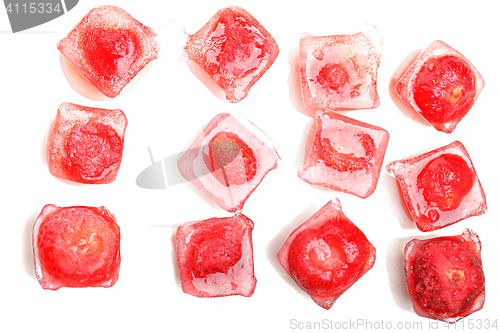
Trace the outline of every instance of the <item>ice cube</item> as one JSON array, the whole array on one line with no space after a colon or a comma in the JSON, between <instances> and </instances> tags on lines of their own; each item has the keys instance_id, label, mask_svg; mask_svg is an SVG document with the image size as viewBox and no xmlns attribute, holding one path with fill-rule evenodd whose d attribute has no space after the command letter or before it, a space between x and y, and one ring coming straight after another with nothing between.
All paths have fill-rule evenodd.
<instances>
[{"instance_id":1,"label":"ice cube","mask_svg":"<svg viewBox=\"0 0 500 333\"><path fill-rule=\"evenodd\" d=\"M389 173L396 178L408 210L418 229L422 231L431 231L448 226L469 217L483 214L487 211L486 197L468 153L462 143L457 140L450 144L410 159L394 161L386 166Z\"/></svg>"},{"instance_id":2,"label":"ice cube","mask_svg":"<svg viewBox=\"0 0 500 333\"><path fill-rule=\"evenodd\" d=\"M334 199L326 204L310 218L293 231L277 253L277 258L280 264L286 271L297 285L307 293L315 303L327 310L331 308L336 300L346 291L374 265L376 254L375 248L368 240L361 230L344 215L339 199Z\"/></svg>"},{"instance_id":3,"label":"ice cube","mask_svg":"<svg viewBox=\"0 0 500 333\"><path fill-rule=\"evenodd\" d=\"M260 23L244 9L234 6L230 6L220 10L197 32L189 37L186 48L189 59L196 63L224 90L227 100L234 103L239 101L246 97L249 90L270 67L278 55L279 51L278 46L274 39Z\"/></svg>"},{"instance_id":4,"label":"ice cube","mask_svg":"<svg viewBox=\"0 0 500 333\"><path fill-rule=\"evenodd\" d=\"M318 111L316 115L316 131L314 140L306 164L298 171L298 176L304 181L308 183L355 195L361 198L366 198L375 191L389 138L389 133L382 128L355 120L331 111Z\"/></svg>"},{"instance_id":5,"label":"ice cube","mask_svg":"<svg viewBox=\"0 0 500 333\"><path fill-rule=\"evenodd\" d=\"M482 309L485 301L485 276L481 259L481 243L477 234L471 230L467 229L460 235L434 238L421 240L415 238L405 246L405 269L407 288L415 313L423 317L453 323L473 313Z\"/></svg>"},{"instance_id":6,"label":"ice cube","mask_svg":"<svg viewBox=\"0 0 500 333\"><path fill-rule=\"evenodd\" d=\"M58 178L80 183L95 184L107 184L113 182L117 176L121 164L127 119L122 111L118 109L112 110L87 107L69 103L62 103L58 109L54 124L49 135L48 144L48 167L51 174Z\"/></svg>"},{"instance_id":7,"label":"ice cube","mask_svg":"<svg viewBox=\"0 0 500 333\"><path fill-rule=\"evenodd\" d=\"M83 206L61 207L50 204L44 207L34 223L32 244L35 262L35 269L37 278L42 288L56 290L62 287L112 287L118 279L121 258L120 253L120 229L114 216L104 207L87 207Z\"/></svg>"},{"instance_id":8,"label":"ice cube","mask_svg":"<svg viewBox=\"0 0 500 333\"><path fill-rule=\"evenodd\" d=\"M65 38L58 42L57 47L65 58L72 64L74 68L104 95L110 98L116 97L129 82L151 61L157 59L159 50L156 35L153 29L145 26L136 20L121 8L112 6L101 6L93 9L87 14Z\"/></svg>"},{"instance_id":9,"label":"ice cube","mask_svg":"<svg viewBox=\"0 0 500 333\"><path fill-rule=\"evenodd\" d=\"M382 49L382 40L379 32L373 25L367 25L361 32L350 35L337 35L316 37L304 32L300 40L299 60L302 97L306 107L312 111L323 110L341 110L370 109L378 107L380 103L377 91L377 75Z\"/></svg>"},{"instance_id":10,"label":"ice cube","mask_svg":"<svg viewBox=\"0 0 500 333\"><path fill-rule=\"evenodd\" d=\"M203 131L194 141L190 147L177 163L180 174L208 196L223 209L230 212L240 211L250 195L260 183L266 174L277 167L280 159L269 138L252 124L237 114L221 113L212 119ZM237 156L234 158L235 144L239 147ZM224 151L225 147L229 147L229 151ZM224 145L225 142L230 144Z\"/></svg>"},{"instance_id":11,"label":"ice cube","mask_svg":"<svg viewBox=\"0 0 500 333\"><path fill-rule=\"evenodd\" d=\"M442 41L437 40L433 42L421 52L399 79L395 88L397 93L403 101L411 107L432 125L436 130L451 134L457 125L473 106L484 86L484 79L471 62L460 53Z\"/></svg>"},{"instance_id":12,"label":"ice cube","mask_svg":"<svg viewBox=\"0 0 500 333\"><path fill-rule=\"evenodd\" d=\"M256 280L254 273L252 233L253 227L253 222L245 216L239 213L231 217L223 218L213 218L205 220L185 223L179 226L176 232L176 248L182 288L185 293L198 297L216 297L234 295L251 296L255 290Z\"/></svg>"}]
</instances>

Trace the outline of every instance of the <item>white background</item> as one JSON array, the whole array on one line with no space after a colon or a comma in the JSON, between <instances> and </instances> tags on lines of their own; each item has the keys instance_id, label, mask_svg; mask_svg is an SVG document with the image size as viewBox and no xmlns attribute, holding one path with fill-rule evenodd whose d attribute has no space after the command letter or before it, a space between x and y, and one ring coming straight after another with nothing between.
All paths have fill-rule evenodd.
<instances>
[{"instance_id":1,"label":"white background","mask_svg":"<svg viewBox=\"0 0 500 333\"><path fill-rule=\"evenodd\" d=\"M82 0L74 9L58 19L21 33L11 34L5 10L0 9L0 121L2 217L0 225L0 331L64 332L104 332L139 331L143 332L190 331L214 332L297 331L294 325L321 322L321 331L359 329L419 325L415 331L427 329L431 322L414 314L405 288L402 255L403 247L410 239L459 234L467 227L479 233L483 247L482 256L486 280L486 302L484 308L456 325L456 329L479 328L499 320L499 266L498 155L499 85L497 8L492 1L278 1L242 0L232 3L221 1L100 1ZM378 78L378 88L381 104L378 109L348 112L347 116L385 128L391 135L384 162L411 157L459 139L467 148L487 196L488 212L432 233L423 233L416 228L403 207L395 180L382 170L377 190L367 199L313 187L297 178L297 171L303 165L313 117L301 104L298 81L297 60L300 33L304 31L317 35L356 33L364 23L374 24L383 36L383 52ZM229 215L189 184L181 184L166 190L144 190L135 185L136 176L151 163L146 147L151 147L157 160L187 149L194 138L217 113L238 111L255 124L274 141L282 162L277 169L270 172L245 204L242 212L256 224L253 233L255 272L258 282L253 296L200 299L184 294L180 288L173 238L175 227L184 222ZM132 88L113 100L89 100L73 89L62 71L60 55L56 45L91 8L104 4L117 4L146 26L157 27L174 18L183 22L187 33L193 34L220 9L233 3L245 8L273 35L281 50L277 60L251 90L247 98L234 105L220 98L222 92L192 65L163 58L156 60ZM122 234L122 262L119 281L111 288L43 290L35 278L31 242L31 226L44 205L49 203L61 206L83 205L107 207L117 218ZM334 196L340 199L345 214L362 230L378 251L374 267L354 285L327 311L317 306L291 280L277 263L275 255L288 234ZM441 39L465 55L485 77L486 85L475 105L452 134L437 132L399 102L389 88L391 80L406 58L435 39ZM123 109L129 120L121 169L115 182L108 185L86 186L60 181L49 174L46 159L47 135L59 105L65 101L95 107Z\"/></svg>"}]
</instances>

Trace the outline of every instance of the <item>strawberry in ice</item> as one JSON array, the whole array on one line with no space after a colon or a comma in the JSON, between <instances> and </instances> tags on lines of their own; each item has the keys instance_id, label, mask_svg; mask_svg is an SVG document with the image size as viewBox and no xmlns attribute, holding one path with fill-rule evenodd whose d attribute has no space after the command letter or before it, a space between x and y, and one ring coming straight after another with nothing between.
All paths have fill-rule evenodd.
<instances>
[{"instance_id":1,"label":"strawberry in ice","mask_svg":"<svg viewBox=\"0 0 500 333\"><path fill-rule=\"evenodd\" d=\"M180 174L207 195L223 209L230 212L240 211L250 195L260 183L266 174L277 167L280 159L272 143L267 136L252 124L237 114L233 115L226 113L222 113L213 118L207 126L177 163Z\"/></svg>"},{"instance_id":2,"label":"strawberry in ice","mask_svg":"<svg viewBox=\"0 0 500 333\"><path fill-rule=\"evenodd\" d=\"M189 36L186 48L188 58L198 64L224 91L229 102L235 103L245 98L251 88L269 68L275 60L279 52L278 46L274 39L267 31L255 18L242 8L234 6L230 6L219 11L195 34Z\"/></svg>"},{"instance_id":3,"label":"strawberry in ice","mask_svg":"<svg viewBox=\"0 0 500 333\"><path fill-rule=\"evenodd\" d=\"M419 54L396 84L396 91L400 98L431 124L436 130L451 134L457 125L473 106L484 86L484 79L471 62L460 53L445 43L439 40L433 42Z\"/></svg>"},{"instance_id":4,"label":"strawberry in ice","mask_svg":"<svg viewBox=\"0 0 500 333\"><path fill-rule=\"evenodd\" d=\"M69 103L62 103L58 110L54 124L49 135L48 144L48 165L50 173L57 178L80 183L93 184L107 184L113 182L117 176L122 158L125 132L127 124L127 119L122 111L118 109L112 110L87 107Z\"/></svg>"},{"instance_id":5,"label":"strawberry in ice","mask_svg":"<svg viewBox=\"0 0 500 333\"><path fill-rule=\"evenodd\" d=\"M247 297L252 296L256 283L256 279L254 275L252 234L253 222L245 216L239 213L231 217L225 218L213 218L205 220L185 223L179 226L176 233L176 248L180 273L182 290L186 293L198 297L217 297L235 295L241 295Z\"/></svg>"},{"instance_id":6,"label":"strawberry in ice","mask_svg":"<svg viewBox=\"0 0 500 333\"><path fill-rule=\"evenodd\" d=\"M482 309L485 301L485 277L481 260L481 245L478 235L467 228L461 235L420 240L414 239L405 246L405 268L407 287L414 310L419 316L453 323L473 313Z\"/></svg>"},{"instance_id":7,"label":"strawberry in ice","mask_svg":"<svg viewBox=\"0 0 500 333\"><path fill-rule=\"evenodd\" d=\"M360 32L352 35L312 36L307 33L303 33L300 40L300 77L303 102L307 108L313 111L324 110L348 110L377 108L380 104L377 88L377 77L382 49L382 42L380 34L374 26L368 25Z\"/></svg>"},{"instance_id":8,"label":"strawberry in ice","mask_svg":"<svg viewBox=\"0 0 500 333\"><path fill-rule=\"evenodd\" d=\"M145 26L136 20L121 8L110 6L101 6L93 9L84 17L68 35L56 45L62 54L73 66L77 71L103 94L110 98L116 97L129 82L151 61L157 59L159 50L156 34L153 29Z\"/></svg>"},{"instance_id":9,"label":"strawberry in ice","mask_svg":"<svg viewBox=\"0 0 500 333\"><path fill-rule=\"evenodd\" d=\"M36 276L42 288L56 290L62 287L110 287L115 284L119 276L120 260L120 229L114 216L104 207L87 207L83 206L61 207L49 204L45 206L36 220L33 229L33 246Z\"/></svg>"},{"instance_id":10,"label":"strawberry in ice","mask_svg":"<svg viewBox=\"0 0 500 333\"><path fill-rule=\"evenodd\" d=\"M483 214L487 211L486 197L469 155L461 142L456 141L448 145L431 151L411 159L394 161L387 165L388 172L396 178L408 210L418 229L422 231L431 231L442 228L460 221L469 217Z\"/></svg>"},{"instance_id":11,"label":"strawberry in ice","mask_svg":"<svg viewBox=\"0 0 500 333\"><path fill-rule=\"evenodd\" d=\"M309 219L292 232L279 251L277 255L278 260L281 265L300 288L304 290L319 306L325 309L330 309L338 298L346 291L374 265L376 250L359 228L343 214L340 201L336 200L330 201Z\"/></svg>"},{"instance_id":12,"label":"strawberry in ice","mask_svg":"<svg viewBox=\"0 0 500 333\"><path fill-rule=\"evenodd\" d=\"M366 198L375 191L389 138L389 133L382 128L355 120L331 111L321 111L316 113L316 131L314 140L306 163L298 172L299 178L308 183L355 195L361 198Z\"/></svg>"}]
</instances>

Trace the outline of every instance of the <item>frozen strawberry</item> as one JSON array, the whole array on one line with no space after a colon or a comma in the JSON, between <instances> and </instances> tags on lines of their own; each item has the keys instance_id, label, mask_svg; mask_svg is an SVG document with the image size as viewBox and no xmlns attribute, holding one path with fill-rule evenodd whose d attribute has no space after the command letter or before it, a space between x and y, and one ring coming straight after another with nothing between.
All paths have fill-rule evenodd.
<instances>
[{"instance_id":1,"label":"frozen strawberry","mask_svg":"<svg viewBox=\"0 0 500 333\"><path fill-rule=\"evenodd\" d=\"M58 178L80 183L95 184L107 184L114 181L118 173L122 157L125 132L128 120L120 109L112 110L92 108L63 102L59 107L54 124L49 135L48 146L48 165L50 173Z\"/></svg>"},{"instance_id":2,"label":"frozen strawberry","mask_svg":"<svg viewBox=\"0 0 500 333\"><path fill-rule=\"evenodd\" d=\"M120 230L115 218L106 208L86 207L81 206L69 207L58 207L54 205L46 205L41 212L36 221L33 228L33 247L35 263L36 276L42 288L56 290L62 287L112 287L118 279L120 263Z\"/></svg>"},{"instance_id":3,"label":"frozen strawberry","mask_svg":"<svg viewBox=\"0 0 500 333\"><path fill-rule=\"evenodd\" d=\"M298 172L299 178L312 185L317 185L365 198L372 194L376 188L390 134L382 128L358 121L336 113L332 111L321 111L316 113L316 134L306 164Z\"/></svg>"},{"instance_id":4,"label":"frozen strawberry","mask_svg":"<svg viewBox=\"0 0 500 333\"><path fill-rule=\"evenodd\" d=\"M431 231L445 227L469 217L484 214L487 209L486 198L469 155L461 142L456 141L448 145L434 150L411 159L395 161L388 164L387 169L390 174L395 177L401 190L402 195L411 216L421 231Z\"/></svg>"},{"instance_id":5,"label":"frozen strawberry","mask_svg":"<svg viewBox=\"0 0 500 333\"><path fill-rule=\"evenodd\" d=\"M381 37L377 29L368 24L360 33L349 35L339 35L315 37L306 33L302 34L300 42L300 72L302 96L305 106L312 111L323 110L341 110L370 109L378 107L380 103L377 91L377 75L380 62L382 43Z\"/></svg>"},{"instance_id":6,"label":"frozen strawberry","mask_svg":"<svg viewBox=\"0 0 500 333\"><path fill-rule=\"evenodd\" d=\"M414 239L405 246L405 268L407 287L415 312L420 316L443 321L453 323L483 308L485 297L485 279L480 255L481 245L478 235L467 228L461 235L420 240Z\"/></svg>"},{"instance_id":7,"label":"frozen strawberry","mask_svg":"<svg viewBox=\"0 0 500 333\"><path fill-rule=\"evenodd\" d=\"M256 283L253 265L253 249L252 238L253 222L245 216L238 213L232 217L224 218L213 218L205 220L185 223L179 226L176 233L176 247L182 288L185 293L198 297L217 297L235 295L252 296Z\"/></svg>"},{"instance_id":8,"label":"frozen strawberry","mask_svg":"<svg viewBox=\"0 0 500 333\"><path fill-rule=\"evenodd\" d=\"M207 126L177 163L180 174L207 195L223 209L230 212L240 211L250 195L260 183L268 172L276 168L280 161L271 141L255 126L240 116L235 114L222 113L213 118Z\"/></svg>"},{"instance_id":9,"label":"frozen strawberry","mask_svg":"<svg viewBox=\"0 0 500 333\"><path fill-rule=\"evenodd\" d=\"M435 41L421 52L398 81L396 85L396 91L402 100L411 107L430 123L436 130L448 133L453 132L456 126L472 107L484 86L484 79L470 61L457 51L441 41Z\"/></svg>"},{"instance_id":10,"label":"frozen strawberry","mask_svg":"<svg viewBox=\"0 0 500 333\"><path fill-rule=\"evenodd\" d=\"M347 218L342 211L340 202L336 199L329 202L305 222L292 232L279 251L277 255L280 264L297 284L302 289L320 306L326 309L330 309L336 300L374 265L376 250L360 229Z\"/></svg>"},{"instance_id":11,"label":"frozen strawberry","mask_svg":"<svg viewBox=\"0 0 500 333\"><path fill-rule=\"evenodd\" d=\"M112 6L101 6L91 10L64 39L56 45L64 57L72 64L75 69L103 94L110 98L116 97L129 82L151 61L157 59L159 50L155 32L150 28L143 25L120 8Z\"/></svg>"},{"instance_id":12,"label":"frozen strawberry","mask_svg":"<svg viewBox=\"0 0 500 333\"><path fill-rule=\"evenodd\" d=\"M234 6L230 6L219 11L196 33L189 37L186 48L189 59L197 63L224 91L229 102L235 103L245 98L249 90L270 67L278 55L279 51L278 46L274 39L258 21L242 8Z\"/></svg>"},{"instance_id":13,"label":"frozen strawberry","mask_svg":"<svg viewBox=\"0 0 500 333\"><path fill-rule=\"evenodd\" d=\"M252 179L256 175L257 165L255 155L250 147L234 133L219 132L216 136L213 137L209 144L209 154L204 156L205 162L212 174L224 185L228 187L232 184L241 185ZM238 153L234 157L232 152L234 150Z\"/></svg>"}]
</instances>

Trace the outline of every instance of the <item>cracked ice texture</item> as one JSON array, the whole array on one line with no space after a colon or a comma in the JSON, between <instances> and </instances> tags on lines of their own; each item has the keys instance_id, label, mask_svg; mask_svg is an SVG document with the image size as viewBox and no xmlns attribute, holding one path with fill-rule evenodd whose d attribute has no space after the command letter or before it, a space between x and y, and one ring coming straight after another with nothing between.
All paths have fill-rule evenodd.
<instances>
[{"instance_id":1,"label":"cracked ice texture","mask_svg":"<svg viewBox=\"0 0 500 333\"><path fill-rule=\"evenodd\" d=\"M329 110L333 111L377 108L380 104L379 97L377 93L377 77L382 49L382 42L381 35L373 25L366 25L360 33L345 35L337 35L316 37L304 32L300 40L300 77L303 102L307 108L313 111L324 110Z\"/></svg>"}]
</instances>

